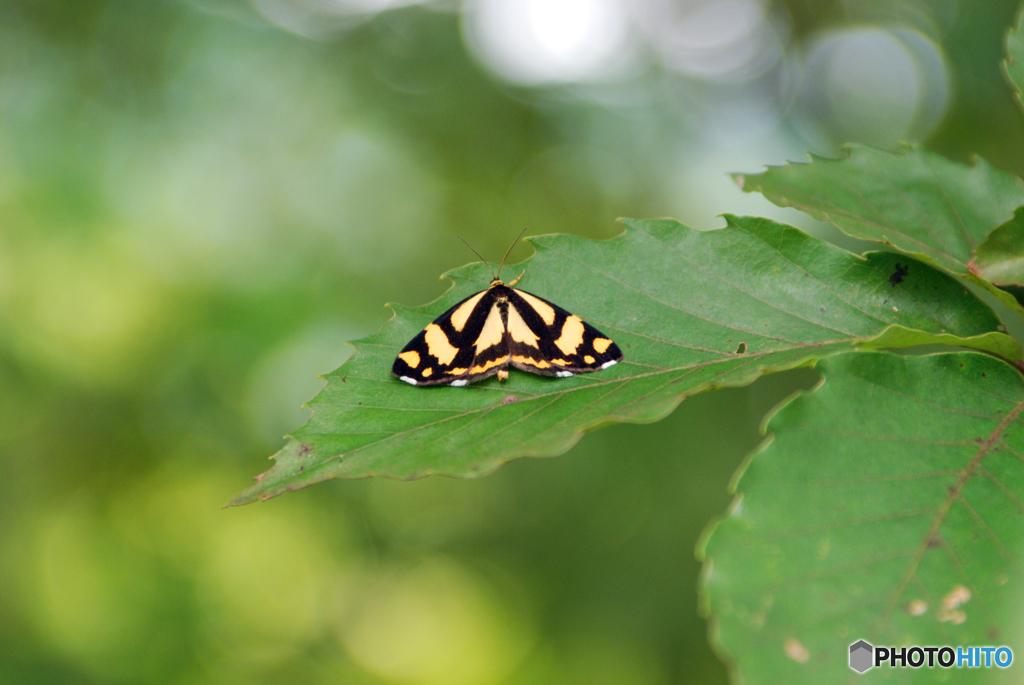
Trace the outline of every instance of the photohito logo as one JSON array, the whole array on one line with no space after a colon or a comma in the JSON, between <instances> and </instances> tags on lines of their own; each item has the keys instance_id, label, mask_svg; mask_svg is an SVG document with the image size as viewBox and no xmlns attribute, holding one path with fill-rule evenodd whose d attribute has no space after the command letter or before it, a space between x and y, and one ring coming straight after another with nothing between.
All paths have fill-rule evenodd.
<instances>
[{"instance_id":1,"label":"photohito logo","mask_svg":"<svg viewBox=\"0 0 1024 685\"><path fill-rule=\"evenodd\" d=\"M859 673L863 673L872 668L886 665L892 668L918 668L922 667L961 668L989 668L995 666L1001 668L1008 668L1013 663L1013 651L1007 646L971 646L967 647L933 646L891 647L874 646L863 640L859 640L849 646L849 667Z\"/></svg>"}]
</instances>

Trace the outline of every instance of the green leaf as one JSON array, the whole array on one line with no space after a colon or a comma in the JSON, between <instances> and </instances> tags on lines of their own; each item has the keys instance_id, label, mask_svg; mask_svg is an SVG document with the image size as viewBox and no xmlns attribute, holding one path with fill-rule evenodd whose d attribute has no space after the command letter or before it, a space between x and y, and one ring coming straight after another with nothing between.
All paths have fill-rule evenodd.
<instances>
[{"instance_id":1,"label":"green leaf","mask_svg":"<svg viewBox=\"0 0 1024 685\"><path fill-rule=\"evenodd\" d=\"M420 308L395 307L395 317L377 333L355 344L355 355L327 378L327 387L309 403L314 416L275 457L276 465L231 503L249 503L330 478L380 476L411 478L434 474L468 477L486 474L510 459L525 456L553 456L567 451L585 431L610 421L649 422L664 417L686 396L714 386L748 384L767 370L792 368L873 340L895 325L921 332L906 344L957 343L1020 359L1020 346L996 330L1000 323L992 311L951 278L923 264L892 253L871 253L861 258L792 228L761 219L727 217L728 228L700 233L671 220L626 221L627 232L603 243L560 234L529 238L536 250L519 285L577 314L613 338L626 355L624 361L606 371L555 380L515 371L504 384L494 378L465 387L413 387L393 379L389 369L401 347L430 321L489 282L489 272L481 263L450 271L454 286L438 300Z\"/></svg>"},{"instance_id":2,"label":"green leaf","mask_svg":"<svg viewBox=\"0 0 1024 685\"><path fill-rule=\"evenodd\" d=\"M970 264L972 271L989 281L1003 288L1024 286L1024 206L1017 209L1013 218L991 232L986 240L978 246L975 257Z\"/></svg>"},{"instance_id":3,"label":"green leaf","mask_svg":"<svg viewBox=\"0 0 1024 685\"><path fill-rule=\"evenodd\" d=\"M1022 100L1022 91L1024 91L1024 38L1021 34L1021 24L1024 19L1024 13L1018 15L1017 27L1008 31L1006 39L1006 60L1002 63L1007 78L1014 90L1018 104L1024 109L1024 100Z\"/></svg>"},{"instance_id":4,"label":"green leaf","mask_svg":"<svg viewBox=\"0 0 1024 685\"><path fill-rule=\"evenodd\" d=\"M1019 361L1021 357L1020 345L1013 337L997 332L993 332L965 338L948 334L933 334L897 325L886 327L878 336L864 340L858 345L858 349L871 350L907 348L921 345L942 344L985 350L1009 361Z\"/></svg>"},{"instance_id":5,"label":"green leaf","mask_svg":"<svg viewBox=\"0 0 1024 685\"><path fill-rule=\"evenodd\" d=\"M1021 653L1022 641L1020 614L1024 556L1024 380L1012 366L989 356L964 352L922 356L901 356L888 353L845 354L819 363L825 380L815 391L795 397L768 421L769 438L738 479L738 493L728 515L711 529L697 555L704 559L700 606L711 620L713 644L744 684L850 683L855 675L848 667L848 646L861 638L874 645L1007 645ZM920 669L887 672L893 682L1018 682L1020 675L995 669Z\"/></svg>"},{"instance_id":6,"label":"green leaf","mask_svg":"<svg viewBox=\"0 0 1024 685\"><path fill-rule=\"evenodd\" d=\"M812 162L773 167L758 175L734 175L742 190L761 193L777 205L796 208L820 220L828 221L855 238L885 243L980 286L1024 316L1024 308L1009 294L967 268L974 250L992 230L1013 218L1015 208L1024 205L1024 181L979 159L973 167L964 166L920 148L907 148L903 153L891 153L860 146L848 146L846 158L835 160L812 157Z\"/></svg>"}]
</instances>

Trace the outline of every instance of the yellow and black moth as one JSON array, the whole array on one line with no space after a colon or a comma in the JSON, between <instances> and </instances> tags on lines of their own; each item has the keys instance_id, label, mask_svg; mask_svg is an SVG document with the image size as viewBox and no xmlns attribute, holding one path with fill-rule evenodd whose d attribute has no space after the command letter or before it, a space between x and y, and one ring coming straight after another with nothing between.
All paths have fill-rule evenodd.
<instances>
[{"instance_id":1,"label":"yellow and black moth","mask_svg":"<svg viewBox=\"0 0 1024 685\"><path fill-rule=\"evenodd\" d=\"M428 325L408 343L398 355L392 367L393 374L403 381L416 386L439 385L463 386L496 374L501 382L507 379L509 366L537 374L562 378L608 368L623 358L622 352L612 340L578 317L540 297L514 287L523 274L506 285L500 278L501 268L511 249L511 245L488 288L462 300Z\"/></svg>"}]
</instances>

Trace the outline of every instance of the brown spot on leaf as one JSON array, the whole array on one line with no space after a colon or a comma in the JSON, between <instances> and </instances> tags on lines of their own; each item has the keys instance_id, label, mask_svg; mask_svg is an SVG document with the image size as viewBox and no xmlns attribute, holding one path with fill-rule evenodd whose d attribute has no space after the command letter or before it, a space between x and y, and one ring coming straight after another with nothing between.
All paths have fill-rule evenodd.
<instances>
[{"instance_id":1,"label":"brown spot on leaf","mask_svg":"<svg viewBox=\"0 0 1024 685\"><path fill-rule=\"evenodd\" d=\"M959 610L955 610L950 612L940 611L938 617L940 622L949 621L955 625L959 625L965 622L967 618L966 612Z\"/></svg>"},{"instance_id":2,"label":"brown spot on leaf","mask_svg":"<svg viewBox=\"0 0 1024 685\"><path fill-rule=\"evenodd\" d=\"M518 397L514 395L505 395L501 401L501 405L505 405L513 403L519 401Z\"/></svg>"},{"instance_id":3,"label":"brown spot on leaf","mask_svg":"<svg viewBox=\"0 0 1024 685\"><path fill-rule=\"evenodd\" d=\"M958 625L964 623L967 618L966 613L958 608L971 600L971 591L963 585L957 585L948 593L944 597L942 601L941 607L937 614L936 618L941 622L948 622Z\"/></svg>"},{"instance_id":4,"label":"brown spot on leaf","mask_svg":"<svg viewBox=\"0 0 1024 685\"><path fill-rule=\"evenodd\" d=\"M810 658L810 654L807 648L798 640L794 638L790 638L784 642L783 648L786 656L795 661L802 664L807 662Z\"/></svg>"},{"instance_id":5,"label":"brown spot on leaf","mask_svg":"<svg viewBox=\"0 0 1024 685\"><path fill-rule=\"evenodd\" d=\"M908 603L905 608L908 614L912 616L921 616L927 612L928 606L924 600L916 599Z\"/></svg>"}]
</instances>

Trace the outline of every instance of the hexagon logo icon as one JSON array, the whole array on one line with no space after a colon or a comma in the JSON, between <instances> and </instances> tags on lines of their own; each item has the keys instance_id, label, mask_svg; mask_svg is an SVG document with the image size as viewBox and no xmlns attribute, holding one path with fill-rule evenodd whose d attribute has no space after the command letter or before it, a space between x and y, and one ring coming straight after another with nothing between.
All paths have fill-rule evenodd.
<instances>
[{"instance_id":1,"label":"hexagon logo icon","mask_svg":"<svg viewBox=\"0 0 1024 685\"><path fill-rule=\"evenodd\" d=\"M873 646L862 639L850 645L849 652L849 667L859 673L863 673L873 667Z\"/></svg>"}]
</instances>

